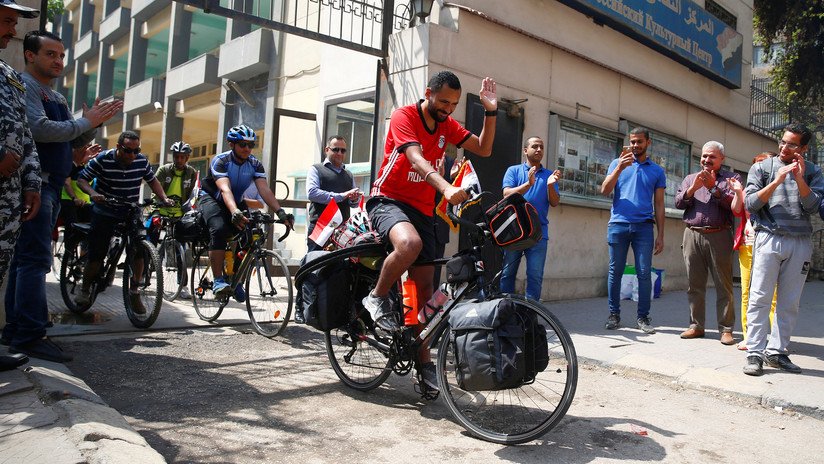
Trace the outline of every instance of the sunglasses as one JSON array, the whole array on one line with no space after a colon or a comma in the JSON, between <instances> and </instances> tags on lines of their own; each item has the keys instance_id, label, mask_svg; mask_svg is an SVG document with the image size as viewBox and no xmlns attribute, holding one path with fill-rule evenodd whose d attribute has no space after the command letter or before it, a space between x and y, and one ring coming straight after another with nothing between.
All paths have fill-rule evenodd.
<instances>
[{"instance_id":1,"label":"sunglasses","mask_svg":"<svg viewBox=\"0 0 824 464\"><path fill-rule=\"evenodd\" d=\"M247 148L247 147L252 149L255 148L256 144L257 143L253 142L240 141L235 144L241 148Z\"/></svg>"},{"instance_id":2,"label":"sunglasses","mask_svg":"<svg viewBox=\"0 0 824 464\"><path fill-rule=\"evenodd\" d=\"M122 147L121 145L121 149L124 153L129 154L139 154L141 150L141 147L139 147L132 149L126 147Z\"/></svg>"},{"instance_id":3,"label":"sunglasses","mask_svg":"<svg viewBox=\"0 0 824 464\"><path fill-rule=\"evenodd\" d=\"M341 153L345 154L347 151L347 149L346 148L334 147L335 148L330 148L328 149L335 153Z\"/></svg>"}]
</instances>

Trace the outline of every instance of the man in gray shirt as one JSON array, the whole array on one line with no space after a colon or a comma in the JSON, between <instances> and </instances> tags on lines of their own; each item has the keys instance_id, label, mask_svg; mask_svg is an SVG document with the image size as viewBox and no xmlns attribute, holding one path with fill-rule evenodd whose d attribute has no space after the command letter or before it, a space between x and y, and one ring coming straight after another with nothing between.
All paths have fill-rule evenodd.
<instances>
[{"instance_id":1,"label":"man in gray shirt","mask_svg":"<svg viewBox=\"0 0 824 464\"><path fill-rule=\"evenodd\" d=\"M756 232L753 255L749 305L747 309L747 363L743 370L746 375L759 376L763 374L762 364L799 374L802 369L790 361L787 348L798 317L800 298L809 269L812 252L810 215L817 212L824 193L824 178L818 166L803 159L812 135L809 129L799 124L791 124L785 127L779 146L779 156L766 159L753 165L749 172L745 196L745 206L750 213ZM774 288L777 293L775 319L770 331L769 316Z\"/></svg>"}]
</instances>

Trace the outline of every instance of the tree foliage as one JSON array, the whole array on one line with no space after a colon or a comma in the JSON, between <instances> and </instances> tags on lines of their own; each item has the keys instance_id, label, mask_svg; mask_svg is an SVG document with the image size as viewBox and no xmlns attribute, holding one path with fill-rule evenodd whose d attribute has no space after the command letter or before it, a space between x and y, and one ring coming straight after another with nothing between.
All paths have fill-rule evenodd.
<instances>
[{"instance_id":1,"label":"tree foliage","mask_svg":"<svg viewBox=\"0 0 824 464\"><path fill-rule=\"evenodd\" d=\"M63 13L64 9L64 4L63 0L48 0L47 5L47 17L49 21L53 23L56 17Z\"/></svg>"},{"instance_id":2,"label":"tree foliage","mask_svg":"<svg viewBox=\"0 0 824 464\"><path fill-rule=\"evenodd\" d=\"M754 23L758 41L767 48L774 43L783 43L782 49L773 56L767 55L775 63L771 72L772 79L779 87L787 91L793 101L805 104L820 111L824 110L824 42L824 0L754 0Z\"/></svg>"}]
</instances>

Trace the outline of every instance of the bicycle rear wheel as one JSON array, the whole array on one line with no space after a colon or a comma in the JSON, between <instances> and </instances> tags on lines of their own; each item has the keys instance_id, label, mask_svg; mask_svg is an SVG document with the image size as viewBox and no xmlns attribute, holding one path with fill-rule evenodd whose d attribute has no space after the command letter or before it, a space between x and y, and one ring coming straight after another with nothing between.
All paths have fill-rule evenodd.
<instances>
[{"instance_id":1,"label":"bicycle rear wheel","mask_svg":"<svg viewBox=\"0 0 824 464\"><path fill-rule=\"evenodd\" d=\"M157 251L160 262L160 267L164 277L164 286L163 299L171 302L178 298L182 290L187 283L185 279L185 264L183 260L184 253L182 245L174 239L170 237L166 237L158 244Z\"/></svg>"},{"instance_id":2,"label":"bicycle rear wheel","mask_svg":"<svg viewBox=\"0 0 824 464\"><path fill-rule=\"evenodd\" d=\"M253 327L260 335L271 337L278 336L287 325L291 314L293 302L293 296L291 279L288 268L282 258L272 250L262 250L253 260L245 282L245 288L247 296L246 302L248 314Z\"/></svg>"},{"instance_id":3,"label":"bicycle rear wheel","mask_svg":"<svg viewBox=\"0 0 824 464\"><path fill-rule=\"evenodd\" d=\"M163 275L155 246L145 240L138 240L127 258L123 273L123 290L124 304L128 318L135 327L144 329L151 327L158 317L163 302ZM142 258L142 272L137 266L137 257Z\"/></svg>"},{"instance_id":4,"label":"bicycle rear wheel","mask_svg":"<svg viewBox=\"0 0 824 464\"><path fill-rule=\"evenodd\" d=\"M81 240L81 234L76 234L69 242L64 244L60 267L60 274L59 283L61 292L61 296L65 305L71 312L79 314L88 310L93 303L96 292L91 292L92 297L91 302L88 306L78 306L74 301L81 289L84 270L87 264L85 237Z\"/></svg>"},{"instance_id":5,"label":"bicycle rear wheel","mask_svg":"<svg viewBox=\"0 0 824 464\"><path fill-rule=\"evenodd\" d=\"M191 269L190 290L194 307L196 312L201 319L208 322L213 322L219 317L228 301L228 296L218 297L213 292L214 277L211 269L208 246L204 246L195 255Z\"/></svg>"},{"instance_id":6,"label":"bicycle rear wheel","mask_svg":"<svg viewBox=\"0 0 824 464\"><path fill-rule=\"evenodd\" d=\"M517 388L492 391L464 391L458 384L456 374L455 347L447 330L440 341L438 356L438 382L442 396L458 422L477 437L491 442L503 444L516 444L528 442L541 436L554 426L563 418L573 399L577 384L577 357L570 337L557 318L538 302L517 298L516 302L520 308L533 315L542 328L546 330L549 358L549 365L542 371L537 373L534 380Z\"/></svg>"}]
</instances>

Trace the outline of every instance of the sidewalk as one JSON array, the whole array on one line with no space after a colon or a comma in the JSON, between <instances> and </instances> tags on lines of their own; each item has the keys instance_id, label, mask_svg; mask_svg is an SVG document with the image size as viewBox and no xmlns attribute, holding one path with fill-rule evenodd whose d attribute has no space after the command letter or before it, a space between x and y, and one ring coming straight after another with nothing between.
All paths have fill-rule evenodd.
<instances>
[{"instance_id":1,"label":"sidewalk","mask_svg":"<svg viewBox=\"0 0 824 464\"><path fill-rule=\"evenodd\" d=\"M580 364L595 364L615 371L671 383L684 388L722 393L769 407L781 407L824 420L824 339L820 336L824 323L824 281L807 282L802 299L800 317L790 348L792 360L804 370L801 376L766 367L763 377L750 377L741 373L747 355L733 346L720 345L717 331L708 331L705 339L683 340L678 337L688 324L687 299L684 291L664 293L661 298L653 300L651 316L658 333L649 336L634 328L635 302L622 301L623 328L609 332L603 327L608 314L606 297L547 303L548 308L559 317L572 336ZM60 464L94 462L164 462L163 457L149 447L145 440L129 426L119 413L105 404L86 384L72 375L68 366L33 359L26 366L0 374L0 464L16 462ZM55 326L49 333L55 337L97 333L109 333L133 330L123 312L119 287L102 294L98 304L100 309L89 315L54 315ZM165 303L154 329L208 325L198 319L190 305ZM222 324L245 324L249 321L243 310L229 307L220 320ZM50 282L47 286L51 308L62 307L57 285ZM710 326L714 325L715 316L712 308L706 317ZM714 290L708 290L707 301L714 301ZM0 354L6 354L6 347L0 347ZM741 338L740 330L735 333L737 341Z\"/></svg>"}]
</instances>

